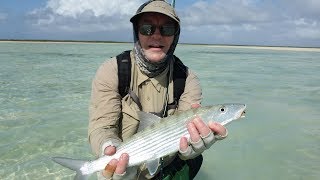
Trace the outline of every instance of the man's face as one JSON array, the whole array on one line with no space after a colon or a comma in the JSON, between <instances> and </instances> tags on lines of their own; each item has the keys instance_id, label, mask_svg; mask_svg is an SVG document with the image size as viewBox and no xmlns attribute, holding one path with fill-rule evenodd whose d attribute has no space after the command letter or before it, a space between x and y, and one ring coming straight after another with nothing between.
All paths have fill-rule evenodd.
<instances>
[{"instance_id":1,"label":"man's face","mask_svg":"<svg viewBox=\"0 0 320 180\"><path fill-rule=\"evenodd\" d=\"M148 59L152 62L158 62L162 60L165 56L174 40L174 35L170 36L165 36L161 35L159 27L166 26L174 26L174 21L172 20L168 17L162 14L156 13L144 13L140 18L138 22L138 31L141 26L146 25L152 25L157 27L152 35L144 35L139 32L138 34L140 43L143 50L147 59Z\"/></svg>"}]
</instances>

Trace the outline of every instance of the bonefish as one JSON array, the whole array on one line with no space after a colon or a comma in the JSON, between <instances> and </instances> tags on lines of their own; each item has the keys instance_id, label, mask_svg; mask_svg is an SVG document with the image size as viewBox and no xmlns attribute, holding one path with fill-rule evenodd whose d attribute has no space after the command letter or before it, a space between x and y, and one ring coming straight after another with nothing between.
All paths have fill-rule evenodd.
<instances>
[{"instance_id":1,"label":"bonefish","mask_svg":"<svg viewBox=\"0 0 320 180\"><path fill-rule=\"evenodd\" d=\"M180 138L184 136L188 137L189 135L186 125L196 117L200 117L206 123L213 121L217 122L224 126L229 123L244 116L246 105L244 104L221 104L219 105L207 106L190 110L175 114L169 117L161 118L152 114L143 112L137 112L140 122L139 129L143 129L119 145L115 154L111 156L104 156L96 160L90 161L77 160L68 158L58 157L53 157L52 160L64 166L77 172L75 179L87 179L92 173L103 170L110 160L114 159L119 159L122 153L127 153L129 156L128 166L136 166L145 163L151 175L156 174L160 158L173 153L178 152L179 148Z\"/></svg>"}]
</instances>

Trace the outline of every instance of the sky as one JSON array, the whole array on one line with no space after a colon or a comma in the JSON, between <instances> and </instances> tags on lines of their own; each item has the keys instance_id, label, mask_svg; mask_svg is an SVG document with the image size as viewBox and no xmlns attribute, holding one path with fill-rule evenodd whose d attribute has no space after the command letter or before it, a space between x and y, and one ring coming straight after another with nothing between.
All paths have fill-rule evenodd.
<instances>
[{"instance_id":1,"label":"sky","mask_svg":"<svg viewBox=\"0 0 320 180\"><path fill-rule=\"evenodd\" d=\"M287 46L312 47L320 47L320 0L176 0L176 11L181 20L181 28L180 43L222 44L237 45ZM0 39L37 39L60 40L119 41L133 42L132 25L129 20L135 13L136 9L146 0L30 0L26 1L18 0L0 0Z\"/></svg>"}]
</instances>

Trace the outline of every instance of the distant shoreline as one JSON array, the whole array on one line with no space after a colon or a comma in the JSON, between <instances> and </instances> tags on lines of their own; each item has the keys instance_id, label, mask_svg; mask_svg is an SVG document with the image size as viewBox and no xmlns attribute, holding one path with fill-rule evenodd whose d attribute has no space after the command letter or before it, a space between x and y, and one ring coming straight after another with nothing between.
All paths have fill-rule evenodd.
<instances>
[{"instance_id":1,"label":"distant shoreline","mask_svg":"<svg viewBox=\"0 0 320 180\"><path fill-rule=\"evenodd\" d=\"M109 41L86 41L70 40L24 40L8 39L0 39L0 42L13 42L30 43L131 43L129 42L125 42Z\"/></svg>"},{"instance_id":2,"label":"distant shoreline","mask_svg":"<svg viewBox=\"0 0 320 180\"><path fill-rule=\"evenodd\" d=\"M243 46L227 45L208 45L208 47L214 47L218 48L227 47L236 48L253 49L269 50L286 51L299 51L316 52L320 52L320 48L312 47L296 47L278 46L251 46L247 45Z\"/></svg>"},{"instance_id":3,"label":"distant shoreline","mask_svg":"<svg viewBox=\"0 0 320 180\"><path fill-rule=\"evenodd\" d=\"M316 52L320 52L320 47L305 47L285 46L270 46L250 45L235 45L229 44L231 45L225 44L205 44L185 43L178 43L181 45L197 45L210 47L217 48L229 48L227 47L234 48L241 48L254 49L271 50L275 50L296 51L301 51ZM95 43L122 44L126 44L131 43L133 42L128 42L108 41L88 41L68 40L26 40L6 39L0 39L0 43L4 42L8 42L8 43L12 42L23 43Z\"/></svg>"}]
</instances>

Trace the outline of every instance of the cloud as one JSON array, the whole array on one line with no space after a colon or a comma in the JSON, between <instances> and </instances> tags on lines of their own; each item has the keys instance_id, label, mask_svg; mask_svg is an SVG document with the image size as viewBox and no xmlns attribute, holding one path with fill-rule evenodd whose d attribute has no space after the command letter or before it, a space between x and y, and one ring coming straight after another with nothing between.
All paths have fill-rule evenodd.
<instances>
[{"instance_id":1,"label":"cloud","mask_svg":"<svg viewBox=\"0 0 320 180\"><path fill-rule=\"evenodd\" d=\"M256 23L268 21L270 18L268 13L256 6L253 2L242 0L232 0L228 1L222 0L217 0L215 1L198 1L191 6L184 10L180 12L181 16L184 21L185 25L189 26L208 25L208 24L215 25L234 24L232 25L238 24L237 25L241 24Z\"/></svg>"},{"instance_id":2,"label":"cloud","mask_svg":"<svg viewBox=\"0 0 320 180\"><path fill-rule=\"evenodd\" d=\"M135 0L128 1L125 3L119 3L119 1L109 0L97 0L93 1L85 0L50 0L47 4L47 8L52 9L53 12L58 15L65 16L70 16L74 18L76 18L89 11L93 14L92 15L96 17L103 16L111 17L116 15L117 16L124 17L132 15L134 13L134 9L138 7L138 5L142 2Z\"/></svg>"},{"instance_id":3,"label":"cloud","mask_svg":"<svg viewBox=\"0 0 320 180\"><path fill-rule=\"evenodd\" d=\"M201 0L178 12L182 21L182 29L184 29L184 35L193 36L198 36L192 40L190 37L187 41L193 41L195 39L210 43L243 44L282 45L297 44L301 41L306 42L307 40L318 41L317 46L320 46L320 0L286 0L272 1L250 0L211 0L205 1Z\"/></svg>"},{"instance_id":4,"label":"cloud","mask_svg":"<svg viewBox=\"0 0 320 180\"><path fill-rule=\"evenodd\" d=\"M312 45L320 46L320 0L284 0L272 1L250 0L188 0L194 4L179 5L179 1L176 8L182 24L181 41L193 43L253 44L264 45L304 45L309 46L308 42L312 42ZM112 40L117 40L121 39L125 41L130 40L132 35L132 26L129 20L136 10L146 0L132 0L124 2L111 0L98 0L94 1L84 0L48 0L45 6L34 10L28 13L28 20L25 24L31 24L35 31L48 33L54 35L62 35L65 37L85 38L89 40L92 36L98 39L97 34L102 35L103 39Z\"/></svg>"},{"instance_id":5,"label":"cloud","mask_svg":"<svg viewBox=\"0 0 320 180\"><path fill-rule=\"evenodd\" d=\"M280 0L278 3L280 4L278 5L283 7L282 10L283 13L287 13L287 15L295 18L298 17L311 18L315 18L319 19L320 15L320 1L318 0Z\"/></svg>"},{"instance_id":6,"label":"cloud","mask_svg":"<svg viewBox=\"0 0 320 180\"><path fill-rule=\"evenodd\" d=\"M288 22L292 25L292 29L291 33L287 36L290 36L291 38L295 38L312 39L316 39L320 41L320 25L319 21L308 19L301 18L294 20Z\"/></svg>"},{"instance_id":7,"label":"cloud","mask_svg":"<svg viewBox=\"0 0 320 180\"><path fill-rule=\"evenodd\" d=\"M131 26L129 19L135 12L137 8L142 3L141 0L131 0L124 3L119 3L119 1L109 0L97 0L93 1L87 0L49 0L45 7L40 8L34 10L28 14L29 19L34 27L40 28L47 31L55 31L55 30L71 32L90 32L109 31L113 31L124 28L130 28Z\"/></svg>"}]
</instances>

